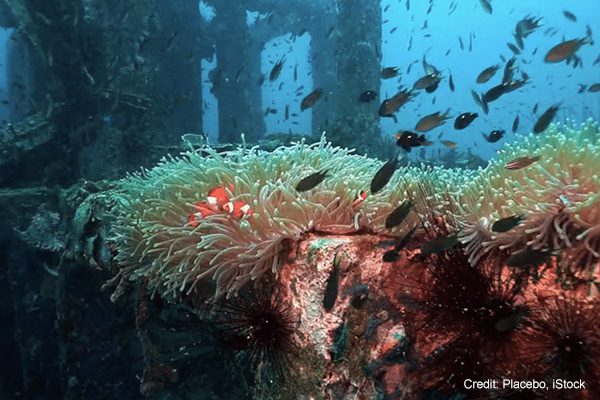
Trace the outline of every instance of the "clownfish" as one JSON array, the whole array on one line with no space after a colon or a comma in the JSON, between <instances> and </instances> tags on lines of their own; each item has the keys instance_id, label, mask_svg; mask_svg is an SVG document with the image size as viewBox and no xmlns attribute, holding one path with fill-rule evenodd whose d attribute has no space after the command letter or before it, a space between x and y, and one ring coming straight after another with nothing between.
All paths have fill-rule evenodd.
<instances>
[{"instance_id":1,"label":"clownfish","mask_svg":"<svg viewBox=\"0 0 600 400\"><path fill-rule=\"evenodd\" d=\"M357 195L355 200L352 202L351 207L354 210L356 210L362 206L367 197L367 192L363 190L361 190Z\"/></svg>"},{"instance_id":2,"label":"clownfish","mask_svg":"<svg viewBox=\"0 0 600 400\"><path fill-rule=\"evenodd\" d=\"M216 214L216 210L207 202L197 202L194 206L196 211L188 216L188 224L193 227L197 227L202 219L204 219L210 215Z\"/></svg>"},{"instance_id":3,"label":"clownfish","mask_svg":"<svg viewBox=\"0 0 600 400\"><path fill-rule=\"evenodd\" d=\"M237 200L239 201L232 202L230 201L223 206L223 210L228 213L232 215L234 218L239 219L246 215L252 215L253 211L249 205L243 201Z\"/></svg>"},{"instance_id":4,"label":"clownfish","mask_svg":"<svg viewBox=\"0 0 600 400\"><path fill-rule=\"evenodd\" d=\"M230 201L228 192L224 186L219 186L212 189L208 192L207 199L207 203L214 207L218 210L222 210L225 204L226 204ZM231 193L234 191L234 185L230 183L227 187Z\"/></svg>"}]
</instances>

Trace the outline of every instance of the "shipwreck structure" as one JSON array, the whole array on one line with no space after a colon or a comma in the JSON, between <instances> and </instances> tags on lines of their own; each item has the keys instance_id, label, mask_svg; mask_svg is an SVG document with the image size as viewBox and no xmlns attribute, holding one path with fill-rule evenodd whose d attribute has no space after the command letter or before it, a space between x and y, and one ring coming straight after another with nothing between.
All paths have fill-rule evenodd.
<instances>
[{"instance_id":1,"label":"shipwreck structure","mask_svg":"<svg viewBox=\"0 0 600 400\"><path fill-rule=\"evenodd\" d=\"M261 0L234 2L223 0L205 1L217 14L210 22L201 17L197 1L118 0L1 0L0 5L0 26L11 30L7 58L6 116L0 128L0 170L1 240L0 306L4 329L19 334L0 337L0 347L6 356L0 366L0 396L88 398L95 390L116 398L136 398L140 386L134 377L152 350L140 336L131 314L122 315L123 303L114 306L99 287L108 277L100 264L110 258L100 211L104 206L100 193L112 187L111 179L122 178L126 172L153 165L165 155L180 153L182 134L202 134L203 108L199 61L217 56L218 64L211 81L219 109L219 142L238 143L242 132L250 143L263 138L265 129L260 93L261 50L267 41L287 33L311 36L310 56L315 87L323 87L327 98L312 110L314 133L335 127L342 114L351 114L350 128L377 131L377 115L367 115L346 100L359 94L343 82L362 80L377 88L380 57L380 4L375 0L318 2ZM199 371L191 381L180 380L178 388L189 393L231 390L231 397L240 398L234 376L210 384ZM209 371L220 365L209 334L195 351ZM190 319L185 309L168 310L168 323ZM246 22L248 10L270 17L251 27ZM165 383L177 378L158 367L154 371Z\"/></svg>"}]
</instances>

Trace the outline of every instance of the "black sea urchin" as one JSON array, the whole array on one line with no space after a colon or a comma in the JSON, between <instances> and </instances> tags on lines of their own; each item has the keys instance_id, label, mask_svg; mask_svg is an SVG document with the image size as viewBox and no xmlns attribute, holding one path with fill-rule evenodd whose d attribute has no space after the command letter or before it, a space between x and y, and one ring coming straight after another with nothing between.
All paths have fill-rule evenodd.
<instances>
[{"instance_id":1,"label":"black sea urchin","mask_svg":"<svg viewBox=\"0 0 600 400\"><path fill-rule=\"evenodd\" d=\"M519 347L525 364L539 369L539 374L549 379L583 380L590 383L600 381L600 334L597 323L600 312L600 300L596 298L588 300L580 299L570 296L555 296L541 299L538 307L533 311L529 322L524 331L520 333ZM593 394L592 398L600 398L600 390L594 385L588 385L589 394Z\"/></svg>"},{"instance_id":2,"label":"black sea urchin","mask_svg":"<svg viewBox=\"0 0 600 400\"><path fill-rule=\"evenodd\" d=\"M259 293L244 291L239 297L222 301L214 306L212 321L218 329L225 344L236 353L236 358L248 363L262 378L271 381L282 379L288 366L289 357L295 353L295 347L292 337L294 326L287 307L268 291Z\"/></svg>"}]
</instances>

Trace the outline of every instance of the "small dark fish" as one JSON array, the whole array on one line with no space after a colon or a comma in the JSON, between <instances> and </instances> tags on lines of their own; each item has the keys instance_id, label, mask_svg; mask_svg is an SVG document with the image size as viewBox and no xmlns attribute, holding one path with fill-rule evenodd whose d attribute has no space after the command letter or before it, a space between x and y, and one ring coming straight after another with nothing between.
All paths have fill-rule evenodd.
<instances>
[{"instance_id":1,"label":"small dark fish","mask_svg":"<svg viewBox=\"0 0 600 400\"><path fill-rule=\"evenodd\" d=\"M469 125L471 124L473 120L478 117L478 113L474 113L466 112L468 113L459 114L461 115L457 116L454 122L454 128L458 130L460 130L464 129Z\"/></svg>"},{"instance_id":2,"label":"small dark fish","mask_svg":"<svg viewBox=\"0 0 600 400\"><path fill-rule=\"evenodd\" d=\"M496 73L499 69L499 65L495 65L488 67L481 71L476 80L477 83L482 84L488 82Z\"/></svg>"},{"instance_id":3,"label":"small dark fish","mask_svg":"<svg viewBox=\"0 0 600 400\"><path fill-rule=\"evenodd\" d=\"M493 143L497 142L498 141L504 137L505 131L503 130L494 130L488 135L482 134L482 135L488 142Z\"/></svg>"},{"instance_id":4,"label":"small dark fish","mask_svg":"<svg viewBox=\"0 0 600 400\"><path fill-rule=\"evenodd\" d=\"M539 103L536 103L533 108L532 111L532 113L536 114L539 106Z\"/></svg>"},{"instance_id":5,"label":"small dark fish","mask_svg":"<svg viewBox=\"0 0 600 400\"><path fill-rule=\"evenodd\" d=\"M549 125L555 116L559 108L559 104L555 104L547 109L538 119L535 124L533 130L534 133L538 134L544 131Z\"/></svg>"},{"instance_id":6,"label":"small dark fish","mask_svg":"<svg viewBox=\"0 0 600 400\"><path fill-rule=\"evenodd\" d=\"M524 219L524 215L514 215L512 216L506 217L498 220L491 225L491 231L500 233L509 231L515 227Z\"/></svg>"},{"instance_id":7,"label":"small dark fish","mask_svg":"<svg viewBox=\"0 0 600 400\"><path fill-rule=\"evenodd\" d=\"M363 92L362 92L359 97L359 101L367 103L372 101L376 99L377 97L377 92L376 92L372 90L367 90Z\"/></svg>"},{"instance_id":8,"label":"small dark fish","mask_svg":"<svg viewBox=\"0 0 600 400\"><path fill-rule=\"evenodd\" d=\"M339 259L337 253L334 257L333 266L326 284L323 301L323 306L326 311L331 311L335 304L338 295L339 285Z\"/></svg>"},{"instance_id":9,"label":"small dark fish","mask_svg":"<svg viewBox=\"0 0 600 400\"><path fill-rule=\"evenodd\" d=\"M514 311L509 315L505 317L498 320L494 325L494 329L498 332L502 333L507 332L513 330L519 326L523 320L529 313L527 308L523 306L516 306Z\"/></svg>"},{"instance_id":10,"label":"small dark fish","mask_svg":"<svg viewBox=\"0 0 600 400\"><path fill-rule=\"evenodd\" d=\"M588 87L588 92L590 92L594 93L600 91L600 83L596 83L591 85Z\"/></svg>"},{"instance_id":11,"label":"small dark fish","mask_svg":"<svg viewBox=\"0 0 600 400\"><path fill-rule=\"evenodd\" d=\"M439 74L439 70L434 66L426 61L425 55L422 60L422 64L424 72L428 75L435 74ZM419 60L415 60L415 62L417 61Z\"/></svg>"},{"instance_id":12,"label":"small dark fish","mask_svg":"<svg viewBox=\"0 0 600 400\"><path fill-rule=\"evenodd\" d=\"M513 34L515 41L520 50L523 50L524 48L524 42L522 37L515 34Z\"/></svg>"},{"instance_id":13,"label":"small dark fish","mask_svg":"<svg viewBox=\"0 0 600 400\"><path fill-rule=\"evenodd\" d=\"M478 93L472 90L471 89L471 93L474 100L477 105L481 106L482 104L481 98L480 97Z\"/></svg>"},{"instance_id":14,"label":"small dark fish","mask_svg":"<svg viewBox=\"0 0 600 400\"><path fill-rule=\"evenodd\" d=\"M405 236L398 240L394 247L394 250L398 252L404 248L408 243L412 237L417 228L417 226L416 226L408 232Z\"/></svg>"},{"instance_id":15,"label":"small dark fish","mask_svg":"<svg viewBox=\"0 0 600 400\"><path fill-rule=\"evenodd\" d=\"M527 75L528 74L523 73L524 78L511 81L506 84L504 84L504 94L507 93L514 91L522 87L526 84L529 83L529 79Z\"/></svg>"},{"instance_id":16,"label":"small dark fish","mask_svg":"<svg viewBox=\"0 0 600 400\"><path fill-rule=\"evenodd\" d=\"M308 176L300 180L296 186L296 190L300 192L311 190L321 183L327 176L328 170L319 171Z\"/></svg>"},{"instance_id":17,"label":"small dark fish","mask_svg":"<svg viewBox=\"0 0 600 400\"><path fill-rule=\"evenodd\" d=\"M376 193L383 189L387 184L397 169L398 163L397 159L393 159L387 161L375 174L370 184L370 189L372 194Z\"/></svg>"},{"instance_id":18,"label":"small dark fish","mask_svg":"<svg viewBox=\"0 0 600 400\"><path fill-rule=\"evenodd\" d=\"M421 247L421 253L426 255L444 252L450 249L459 243L457 235L451 235L446 237L439 237L431 240L425 243Z\"/></svg>"},{"instance_id":19,"label":"small dark fish","mask_svg":"<svg viewBox=\"0 0 600 400\"><path fill-rule=\"evenodd\" d=\"M535 18L528 16L518 22L515 29L515 35L516 35L522 38L526 38L528 36L541 26L540 22L542 18Z\"/></svg>"},{"instance_id":20,"label":"small dark fish","mask_svg":"<svg viewBox=\"0 0 600 400\"><path fill-rule=\"evenodd\" d=\"M382 257L383 262L394 262L399 258L399 254L398 251L394 250L389 250L385 252Z\"/></svg>"},{"instance_id":21,"label":"small dark fish","mask_svg":"<svg viewBox=\"0 0 600 400\"><path fill-rule=\"evenodd\" d=\"M396 243L396 241L391 239L385 239L378 241L375 245L375 247L380 248L388 248Z\"/></svg>"},{"instance_id":22,"label":"small dark fish","mask_svg":"<svg viewBox=\"0 0 600 400\"><path fill-rule=\"evenodd\" d=\"M505 169L512 170L516 170L524 168L540 160L542 156L523 156L512 160L505 164Z\"/></svg>"},{"instance_id":23,"label":"small dark fish","mask_svg":"<svg viewBox=\"0 0 600 400\"><path fill-rule=\"evenodd\" d=\"M294 81L297 81L298 75L298 70L297 72L298 67L298 64L295 64L293 73L293 77Z\"/></svg>"},{"instance_id":24,"label":"small dark fish","mask_svg":"<svg viewBox=\"0 0 600 400\"><path fill-rule=\"evenodd\" d=\"M458 144L455 142L447 140L442 140L441 143L445 146L450 148L453 149L457 148Z\"/></svg>"},{"instance_id":25,"label":"small dark fish","mask_svg":"<svg viewBox=\"0 0 600 400\"><path fill-rule=\"evenodd\" d=\"M573 68L577 68L578 67L582 68L583 64L581 58L577 55L572 55L572 56L566 59L566 64L569 65L572 63Z\"/></svg>"},{"instance_id":26,"label":"small dark fish","mask_svg":"<svg viewBox=\"0 0 600 400\"><path fill-rule=\"evenodd\" d=\"M319 100L323 93L322 89L318 88L320 89L316 89L309 94L306 97L305 96L301 102L301 111L303 111L311 107Z\"/></svg>"},{"instance_id":27,"label":"small dark fish","mask_svg":"<svg viewBox=\"0 0 600 400\"><path fill-rule=\"evenodd\" d=\"M428 93L433 93L439 86L439 81L432 85L425 88L425 91Z\"/></svg>"},{"instance_id":28,"label":"small dark fish","mask_svg":"<svg viewBox=\"0 0 600 400\"><path fill-rule=\"evenodd\" d=\"M356 309L361 309L367 303L369 293L369 289L368 285L364 284L358 284L354 286L348 291L351 293L350 305Z\"/></svg>"},{"instance_id":29,"label":"small dark fish","mask_svg":"<svg viewBox=\"0 0 600 400\"><path fill-rule=\"evenodd\" d=\"M285 62L285 58L283 57L278 61L277 61L271 70L269 77L269 80L272 81L276 80L279 76L282 70L283 66Z\"/></svg>"},{"instance_id":30,"label":"small dark fish","mask_svg":"<svg viewBox=\"0 0 600 400\"><path fill-rule=\"evenodd\" d=\"M510 267L536 267L549 261L552 254L548 251L544 251L531 249L526 249L513 254L505 261L506 265Z\"/></svg>"},{"instance_id":31,"label":"small dark fish","mask_svg":"<svg viewBox=\"0 0 600 400\"><path fill-rule=\"evenodd\" d=\"M482 109L486 115L489 113L489 109L488 104L487 102L482 101L481 108L482 106Z\"/></svg>"},{"instance_id":32,"label":"small dark fish","mask_svg":"<svg viewBox=\"0 0 600 400\"><path fill-rule=\"evenodd\" d=\"M402 106L408 102L414 96L412 91L406 90L402 90L392 97L384 100L381 104L378 112L379 116L384 117L394 117L394 113Z\"/></svg>"},{"instance_id":33,"label":"small dark fish","mask_svg":"<svg viewBox=\"0 0 600 400\"><path fill-rule=\"evenodd\" d=\"M407 293L399 293L395 296L397 300L402 303L402 305L408 309L415 310L413 311L418 311L423 309L423 302L416 298L414 296Z\"/></svg>"},{"instance_id":34,"label":"small dark fish","mask_svg":"<svg viewBox=\"0 0 600 400\"><path fill-rule=\"evenodd\" d=\"M452 75L450 73L449 80L449 87L452 92L454 92L455 88Z\"/></svg>"},{"instance_id":35,"label":"small dark fish","mask_svg":"<svg viewBox=\"0 0 600 400\"><path fill-rule=\"evenodd\" d=\"M507 85L503 83L500 84L495 86L488 90L482 97L482 103L488 103L496 100L505 93L505 91L507 87Z\"/></svg>"},{"instance_id":36,"label":"small dark fish","mask_svg":"<svg viewBox=\"0 0 600 400\"><path fill-rule=\"evenodd\" d=\"M396 77L399 75L399 68L397 67L387 67L383 68L380 74L381 78L384 79L388 79Z\"/></svg>"},{"instance_id":37,"label":"small dark fish","mask_svg":"<svg viewBox=\"0 0 600 400\"><path fill-rule=\"evenodd\" d=\"M432 73L424 76L420 78L416 81L415 82L413 86L413 90L421 90L426 89L430 87L432 87L439 83L441 79L440 75L437 73Z\"/></svg>"},{"instance_id":38,"label":"small dark fish","mask_svg":"<svg viewBox=\"0 0 600 400\"><path fill-rule=\"evenodd\" d=\"M519 116L517 115L514 120L512 126L512 132L515 133L516 133L517 130L519 125Z\"/></svg>"},{"instance_id":39,"label":"small dark fish","mask_svg":"<svg viewBox=\"0 0 600 400\"><path fill-rule=\"evenodd\" d=\"M506 85L510 83L513 79L514 74L515 70L515 65L516 59L517 58L513 57L509 60L508 60L504 68L503 74L502 83Z\"/></svg>"},{"instance_id":40,"label":"small dark fish","mask_svg":"<svg viewBox=\"0 0 600 400\"><path fill-rule=\"evenodd\" d=\"M405 200L402 204L392 211L387 217L385 221L385 228L390 229L401 224L411 211L413 204L411 200Z\"/></svg>"},{"instance_id":41,"label":"small dark fish","mask_svg":"<svg viewBox=\"0 0 600 400\"><path fill-rule=\"evenodd\" d=\"M285 111L284 116L285 120L288 120L289 118L289 105L286 105L285 107Z\"/></svg>"},{"instance_id":42,"label":"small dark fish","mask_svg":"<svg viewBox=\"0 0 600 400\"><path fill-rule=\"evenodd\" d=\"M464 45L461 37L458 37L460 48L462 50L464 50Z\"/></svg>"},{"instance_id":43,"label":"small dark fish","mask_svg":"<svg viewBox=\"0 0 600 400\"><path fill-rule=\"evenodd\" d=\"M594 61L592 65L593 66L598 65L596 64L600 63L600 53Z\"/></svg>"},{"instance_id":44,"label":"small dark fish","mask_svg":"<svg viewBox=\"0 0 600 400\"><path fill-rule=\"evenodd\" d=\"M520 54L520 50L517 46L512 43L508 42L507 45L508 48L516 55Z\"/></svg>"},{"instance_id":45,"label":"small dark fish","mask_svg":"<svg viewBox=\"0 0 600 400\"><path fill-rule=\"evenodd\" d=\"M396 144L403 149L409 153L413 147L428 146L433 143L427 140L424 134L420 135L409 131L403 131L396 134L395 137L397 139Z\"/></svg>"},{"instance_id":46,"label":"small dark fish","mask_svg":"<svg viewBox=\"0 0 600 400\"><path fill-rule=\"evenodd\" d=\"M489 0L480 0L480 3L484 11L489 14L492 14L492 7Z\"/></svg>"},{"instance_id":47,"label":"small dark fish","mask_svg":"<svg viewBox=\"0 0 600 400\"><path fill-rule=\"evenodd\" d=\"M577 21L577 17L572 13L566 10L564 10L563 13L564 17L573 22L575 22Z\"/></svg>"},{"instance_id":48,"label":"small dark fish","mask_svg":"<svg viewBox=\"0 0 600 400\"><path fill-rule=\"evenodd\" d=\"M450 118L447 112L444 113L436 112L431 114L427 115L419 120L416 125L415 129L420 132L426 132L444 124L446 120Z\"/></svg>"}]
</instances>

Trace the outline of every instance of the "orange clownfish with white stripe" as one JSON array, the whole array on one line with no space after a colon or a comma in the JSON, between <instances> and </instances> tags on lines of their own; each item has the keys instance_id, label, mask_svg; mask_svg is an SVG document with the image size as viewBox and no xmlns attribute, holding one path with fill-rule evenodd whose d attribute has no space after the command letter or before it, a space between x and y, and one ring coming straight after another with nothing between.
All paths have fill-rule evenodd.
<instances>
[{"instance_id":1,"label":"orange clownfish with white stripe","mask_svg":"<svg viewBox=\"0 0 600 400\"><path fill-rule=\"evenodd\" d=\"M357 195L356 199L352 202L351 207L354 210L356 210L362 206L367 197L367 192L363 190L361 190Z\"/></svg>"},{"instance_id":2,"label":"orange clownfish with white stripe","mask_svg":"<svg viewBox=\"0 0 600 400\"><path fill-rule=\"evenodd\" d=\"M253 211L249 205L243 201L238 200L238 201L231 202L226 203L223 208L224 211L232 215L234 218L239 219L246 215L252 215Z\"/></svg>"},{"instance_id":3,"label":"orange clownfish with white stripe","mask_svg":"<svg viewBox=\"0 0 600 400\"><path fill-rule=\"evenodd\" d=\"M195 209L194 213L188 215L188 224L193 227L197 227L200 223L200 221L204 219L210 215L216 214L215 209L207 202L198 202L194 205Z\"/></svg>"},{"instance_id":4,"label":"orange clownfish with white stripe","mask_svg":"<svg viewBox=\"0 0 600 400\"><path fill-rule=\"evenodd\" d=\"M198 226L202 220L211 215L219 213L226 213L231 214L234 218L239 219L246 215L252 215L253 211L248 204L240 200L232 202L229 197L229 193L234 191L234 184L230 184L226 187L220 186L211 189L208 193L206 201L197 202L194 206L195 210L192 214L188 215L188 224L194 228Z\"/></svg>"},{"instance_id":5,"label":"orange clownfish with white stripe","mask_svg":"<svg viewBox=\"0 0 600 400\"><path fill-rule=\"evenodd\" d=\"M224 205L230 201L228 192L224 186L219 186L214 188L209 191L207 197L207 201L210 205L215 207L219 211L223 210ZM230 183L227 187L231 193L234 191L234 185Z\"/></svg>"}]
</instances>

